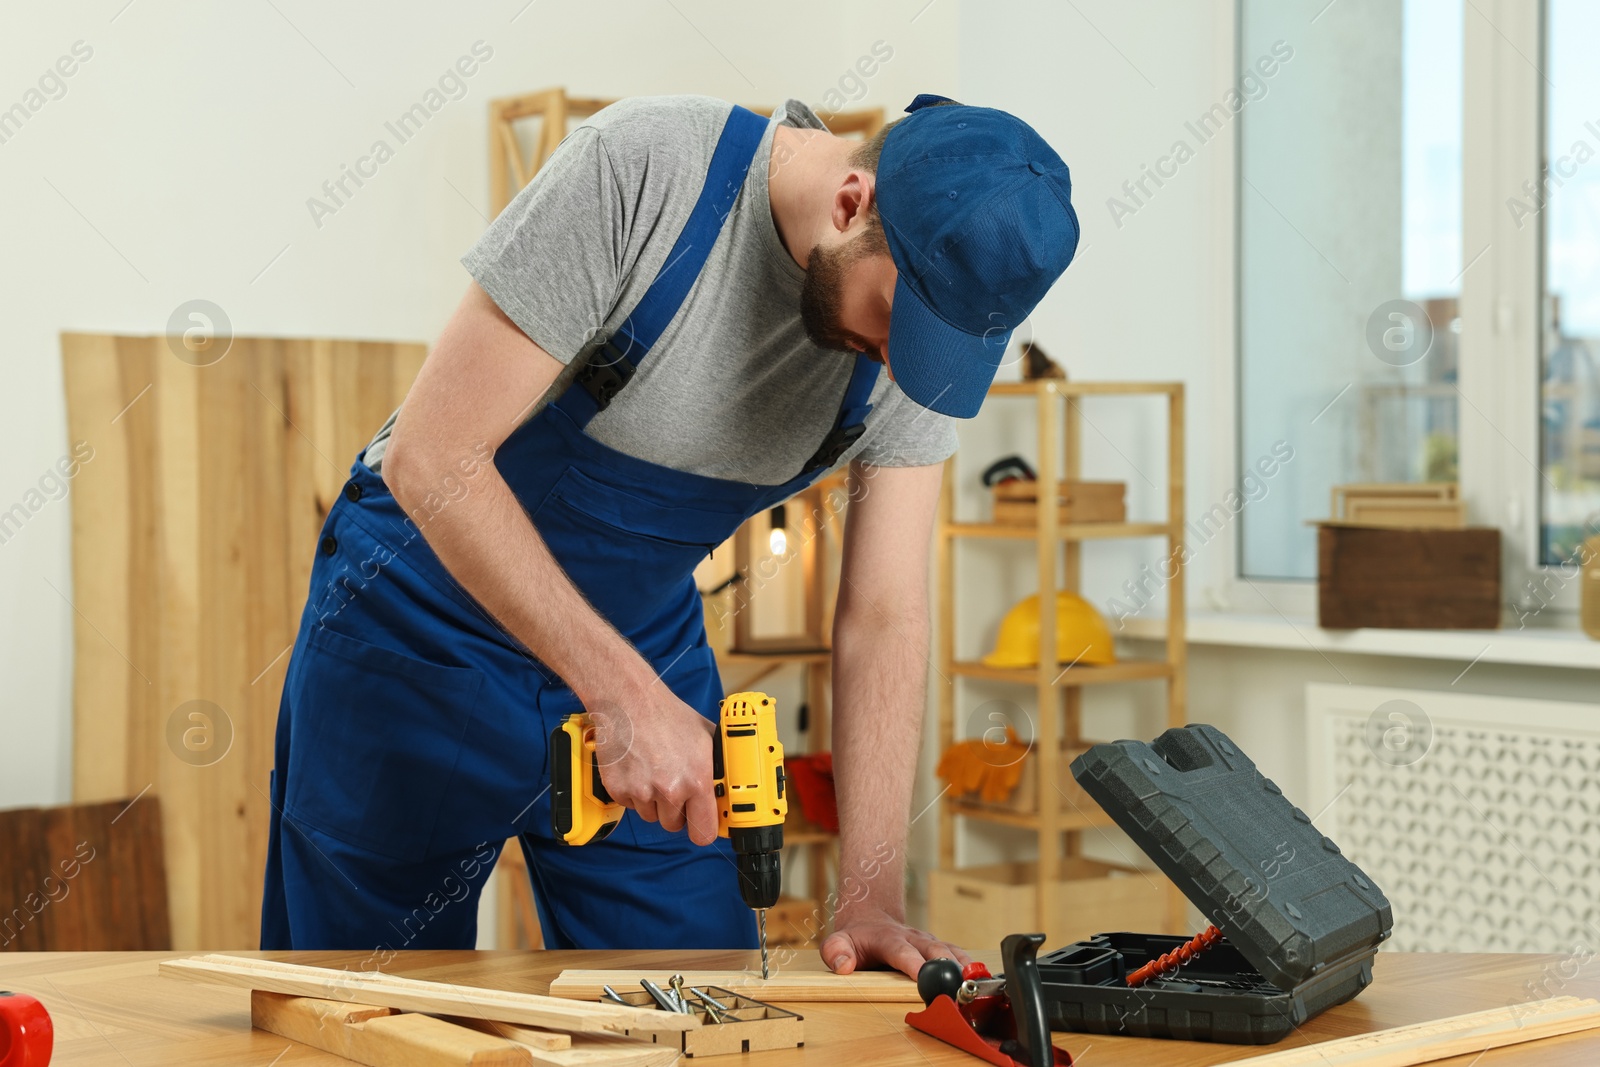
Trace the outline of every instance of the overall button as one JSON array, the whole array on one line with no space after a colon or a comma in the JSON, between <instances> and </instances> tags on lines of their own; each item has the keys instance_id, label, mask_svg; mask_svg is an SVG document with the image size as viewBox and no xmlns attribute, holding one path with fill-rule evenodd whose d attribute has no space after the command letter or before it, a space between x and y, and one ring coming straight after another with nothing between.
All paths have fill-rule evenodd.
<instances>
[{"instance_id":1,"label":"overall button","mask_svg":"<svg viewBox=\"0 0 1600 1067\"><path fill-rule=\"evenodd\" d=\"M361 500L362 495L362 491L359 485L353 481L345 483L344 494L346 498L353 502Z\"/></svg>"},{"instance_id":2,"label":"overall button","mask_svg":"<svg viewBox=\"0 0 1600 1067\"><path fill-rule=\"evenodd\" d=\"M334 555L337 550L337 541L331 534L323 537L320 543L320 548L324 555L329 556Z\"/></svg>"}]
</instances>

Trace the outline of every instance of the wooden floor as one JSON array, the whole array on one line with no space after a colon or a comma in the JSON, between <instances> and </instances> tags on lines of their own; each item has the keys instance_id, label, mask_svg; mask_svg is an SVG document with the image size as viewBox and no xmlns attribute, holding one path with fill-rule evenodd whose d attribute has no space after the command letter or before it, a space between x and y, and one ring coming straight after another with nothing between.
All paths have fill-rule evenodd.
<instances>
[{"instance_id":1,"label":"wooden floor","mask_svg":"<svg viewBox=\"0 0 1600 1067\"><path fill-rule=\"evenodd\" d=\"M247 991L157 978L156 963L171 953L21 953L0 958L0 988L33 994L51 1010L58 1036L55 1063L90 1067L154 1067L180 1063L197 1067L289 1067L347 1062L250 1028ZM1557 956L1505 955L1385 955L1379 956L1375 984L1356 1000L1316 1018L1276 1048L1286 1047L1556 995L1600 997L1600 968ZM805 1017L806 1047L712 1061L756 1067L797 1063L900 1065L950 1064L970 1067L978 1061L904 1025L905 1005L807 1004L795 1006ZM403 952L384 969L389 973L538 993L564 968L719 969L748 967L754 954L731 952ZM1055 1040L1089 1066L1137 1063L1141 1067L1203 1067L1259 1054L1267 1049L1057 1033ZM1600 1034L1567 1037L1440 1062L1457 1067L1591 1067L1600 1061ZM326 966L362 966L362 953L278 953L271 957ZM789 966L821 970L820 960L806 958Z\"/></svg>"}]
</instances>

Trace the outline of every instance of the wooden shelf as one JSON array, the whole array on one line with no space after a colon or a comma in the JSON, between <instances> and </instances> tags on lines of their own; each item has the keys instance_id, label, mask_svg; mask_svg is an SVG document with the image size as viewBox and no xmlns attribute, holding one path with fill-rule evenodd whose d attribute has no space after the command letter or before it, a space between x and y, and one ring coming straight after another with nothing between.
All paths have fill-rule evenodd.
<instances>
[{"instance_id":1,"label":"wooden shelf","mask_svg":"<svg viewBox=\"0 0 1600 1067\"><path fill-rule=\"evenodd\" d=\"M784 847L829 844L836 842L838 835L821 829L800 829L792 832L786 829L784 835Z\"/></svg>"},{"instance_id":2,"label":"wooden shelf","mask_svg":"<svg viewBox=\"0 0 1600 1067\"><path fill-rule=\"evenodd\" d=\"M1059 688L1073 687L1151 679L1167 679L1175 672L1173 666L1165 661L1149 660L1124 660L1117 663L1103 666L1079 665L1063 668L1053 684ZM987 666L978 661L957 661L950 665L950 673L963 677L1033 686L1038 686L1038 672L1032 668L999 668Z\"/></svg>"},{"instance_id":3,"label":"wooden shelf","mask_svg":"<svg viewBox=\"0 0 1600 1067\"><path fill-rule=\"evenodd\" d=\"M1116 523L1104 522L1067 524L1058 526L1058 538L1063 541L1160 537L1168 536L1172 532L1168 524L1155 522L1135 523ZM1037 536L1036 526L1029 524L962 522L952 522L941 526L941 532L948 537L977 538L1002 538L1034 540Z\"/></svg>"},{"instance_id":4,"label":"wooden shelf","mask_svg":"<svg viewBox=\"0 0 1600 1067\"><path fill-rule=\"evenodd\" d=\"M828 663L831 659L831 650L826 649L792 652L744 652L724 651L715 653L718 663L750 665L766 665L782 663Z\"/></svg>"},{"instance_id":5,"label":"wooden shelf","mask_svg":"<svg viewBox=\"0 0 1600 1067\"><path fill-rule=\"evenodd\" d=\"M1182 382L1125 382L1075 381L1055 379L1033 381L995 383L989 388L988 395L1007 397L1037 397L1040 393L1073 396L1181 395L1183 388Z\"/></svg>"},{"instance_id":6,"label":"wooden shelf","mask_svg":"<svg viewBox=\"0 0 1600 1067\"><path fill-rule=\"evenodd\" d=\"M971 818L996 824L1034 830L1040 828L1039 814L1018 812L955 800L946 800L948 814ZM1057 830L1068 831L1116 825L1110 816L1098 808L1088 808L1081 812L1069 807L1062 810L1058 819Z\"/></svg>"}]
</instances>

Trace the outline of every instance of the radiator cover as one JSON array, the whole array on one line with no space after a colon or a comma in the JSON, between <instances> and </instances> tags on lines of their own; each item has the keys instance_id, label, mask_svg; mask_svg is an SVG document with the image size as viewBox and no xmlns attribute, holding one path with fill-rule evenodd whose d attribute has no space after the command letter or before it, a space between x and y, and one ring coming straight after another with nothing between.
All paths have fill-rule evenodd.
<instances>
[{"instance_id":1,"label":"radiator cover","mask_svg":"<svg viewBox=\"0 0 1600 1067\"><path fill-rule=\"evenodd\" d=\"M1416 690L1311 684L1306 695L1308 765L1311 779L1308 806L1320 828L1383 887L1393 905L1396 926L1388 947L1398 951L1593 953L1600 944L1600 706Z\"/></svg>"}]
</instances>

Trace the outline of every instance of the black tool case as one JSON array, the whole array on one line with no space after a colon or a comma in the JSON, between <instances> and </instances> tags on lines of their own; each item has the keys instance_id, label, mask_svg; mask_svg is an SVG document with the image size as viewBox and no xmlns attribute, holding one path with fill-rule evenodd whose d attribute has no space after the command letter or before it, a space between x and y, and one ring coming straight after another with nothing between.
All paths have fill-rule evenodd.
<instances>
[{"instance_id":1,"label":"black tool case","mask_svg":"<svg viewBox=\"0 0 1600 1067\"><path fill-rule=\"evenodd\" d=\"M1141 965L1186 943L1188 937L1108 932L1037 957L1051 1029L1246 1044L1274 1043L1320 1011L1351 999L1372 982L1372 956L1392 931L1392 908L1383 893L1219 730L1202 724L1169 730L1150 744L1127 740L1093 746L1070 765L1074 778L1225 936L1166 978L1129 988L1125 977Z\"/></svg>"}]
</instances>

